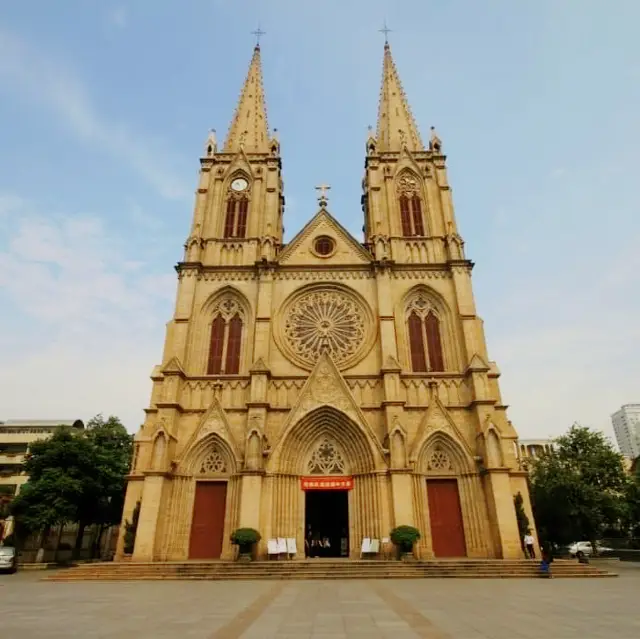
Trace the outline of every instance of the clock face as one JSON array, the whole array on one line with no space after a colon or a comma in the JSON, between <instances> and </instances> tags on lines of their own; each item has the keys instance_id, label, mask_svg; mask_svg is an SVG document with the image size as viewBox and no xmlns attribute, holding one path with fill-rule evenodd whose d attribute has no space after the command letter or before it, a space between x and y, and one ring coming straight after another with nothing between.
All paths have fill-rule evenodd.
<instances>
[{"instance_id":1,"label":"clock face","mask_svg":"<svg viewBox=\"0 0 640 639\"><path fill-rule=\"evenodd\" d=\"M246 180L243 178L236 178L231 184L231 188L235 191L243 191L247 188L248 184Z\"/></svg>"}]
</instances>

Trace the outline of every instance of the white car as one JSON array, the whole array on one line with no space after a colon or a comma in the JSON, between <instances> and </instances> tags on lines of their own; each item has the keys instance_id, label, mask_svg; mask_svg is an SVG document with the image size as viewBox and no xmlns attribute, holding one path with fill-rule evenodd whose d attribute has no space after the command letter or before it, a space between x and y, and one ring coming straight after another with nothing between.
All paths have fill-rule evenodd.
<instances>
[{"instance_id":1,"label":"white car","mask_svg":"<svg viewBox=\"0 0 640 639\"><path fill-rule=\"evenodd\" d=\"M594 552L593 547L591 542L587 541L579 541L581 542L576 542L570 545L568 549L571 556L574 557L591 556ZM612 551L613 549L606 547L597 544L597 550L598 554L609 551Z\"/></svg>"}]
</instances>

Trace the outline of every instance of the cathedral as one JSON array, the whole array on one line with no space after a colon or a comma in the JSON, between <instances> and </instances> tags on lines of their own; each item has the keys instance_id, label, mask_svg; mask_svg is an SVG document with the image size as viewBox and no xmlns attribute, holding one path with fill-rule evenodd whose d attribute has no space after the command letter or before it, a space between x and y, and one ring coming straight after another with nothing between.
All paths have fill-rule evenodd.
<instances>
[{"instance_id":1,"label":"cathedral","mask_svg":"<svg viewBox=\"0 0 640 639\"><path fill-rule=\"evenodd\" d=\"M268 129L260 47L256 45L227 137L220 146L212 130L202 155L192 223L178 271L178 286L174 315L168 322L162 362L152 370L152 394L144 423L136 437L124 508L122 529L137 516L133 561L232 560L236 553L229 536L236 528L251 527L261 532L256 557L267 558L269 539L295 539L300 559L310 534L323 537L330 556L359 558L363 538L384 540L396 525L413 525L422 533L414 554L423 559L446 557L522 558L513 496L522 493L526 514L533 523L525 473L519 467L517 437L499 392L499 369L488 357L482 322L476 311L471 284L472 261L467 260L456 222L442 143L433 129L425 146L413 117L389 45L385 43L377 129L370 129L366 143L362 198L364 242L352 237L329 211L326 187L319 188L318 211L287 244L283 239L284 189L278 135ZM121 533L115 560L125 558L124 537Z\"/></svg>"}]
</instances>

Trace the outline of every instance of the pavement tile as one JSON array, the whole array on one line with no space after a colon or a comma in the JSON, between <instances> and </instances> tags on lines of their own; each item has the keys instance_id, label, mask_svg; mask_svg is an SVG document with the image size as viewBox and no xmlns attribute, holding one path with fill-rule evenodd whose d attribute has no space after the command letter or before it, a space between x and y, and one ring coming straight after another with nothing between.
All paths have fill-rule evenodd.
<instances>
[{"instance_id":1,"label":"pavement tile","mask_svg":"<svg viewBox=\"0 0 640 639\"><path fill-rule=\"evenodd\" d=\"M0 575L0 636L4 639L193 639L340 639L419 639L634 639L640 636L638 593L640 589L640 565L613 565L622 575L616 579L421 580L248 582L105 582L69 583L41 582L38 574Z\"/></svg>"}]
</instances>

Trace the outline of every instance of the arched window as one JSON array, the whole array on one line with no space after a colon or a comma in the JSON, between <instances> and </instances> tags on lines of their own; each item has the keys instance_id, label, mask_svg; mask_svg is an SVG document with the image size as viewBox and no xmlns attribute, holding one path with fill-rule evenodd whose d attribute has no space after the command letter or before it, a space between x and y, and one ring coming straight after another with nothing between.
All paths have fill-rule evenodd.
<instances>
[{"instance_id":1,"label":"arched window","mask_svg":"<svg viewBox=\"0 0 640 639\"><path fill-rule=\"evenodd\" d=\"M223 234L224 238L245 238L247 226L248 208L249 201L246 196L237 197L232 195L228 200Z\"/></svg>"},{"instance_id":2,"label":"arched window","mask_svg":"<svg viewBox=\"0 0 640 639\"><path fill-rule=\"evenodd\" d=\"M402 235L406 237L419 236L425 236L425 231L422 209L422 203L419 194L419 186L417 178L411 172L404 172L397 181L397 188Z\"/></svg>"},{"instance_id":3,"label":"arched window","mask_svg":"<svg viewBox=\"0 0 640 639\"><path fill-rule=\"evenodd\" d=\"M445 370L441 336L440 321L436 313L421 295L413 300L409 306L407 320L411 365L413 372L441 372Z\"/></svg>"},{"instance_id":4,"label":"arched window","mask_svg":"<svg viewBox=\"0 0 640 639\"><path fill-rule=\"evenodd\" d=\"M211 324L211 335L207 371L208 375L229 374L238 374L240 369L240 360L242 348L242 336L244 324L242 311L236 300L232 298L225 298L216 305L214 312L214 318Z\"/></svg>"}]
</instances>

